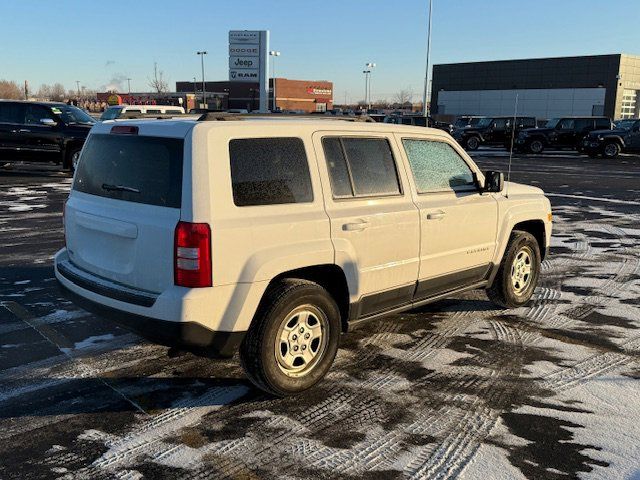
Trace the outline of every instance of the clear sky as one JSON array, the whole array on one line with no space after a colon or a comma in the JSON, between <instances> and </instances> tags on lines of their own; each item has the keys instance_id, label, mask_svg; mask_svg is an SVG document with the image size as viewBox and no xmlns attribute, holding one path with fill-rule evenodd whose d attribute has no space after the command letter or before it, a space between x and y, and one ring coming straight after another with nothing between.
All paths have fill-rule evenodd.
<instances>
[{"instance_id":1,"label":"clear sky","mask_svg":"<svg viewBox=\"0 0 640 480\"><path fill-rule=\"evenodd\" d=\"M229 29L267 29L271 31L271 48L283 52L277 61L277 75L282 77L334 81L335 102L361 100L364 95L363 66L368 60L377 63L372 80L372 98L391 100L400 89L412 90L415 100L421 98L424 74L427 15L427 0L136 0L99 2L92 0L0 0L0 78L21 82L28 79L33 90L43 83L62 82L67 89L75 88L75 80L88 87L101 90L114 85L126 92L126 77L132 77L132 91L149 91L148 81L156 61L173 91L176 81L202 77L196 50L207 49L206 80L226 80L228 67L227 34ZM640 0L433 0L432 63L574 55L618 53L640 54Z\"/></svg>"}]
</instances>

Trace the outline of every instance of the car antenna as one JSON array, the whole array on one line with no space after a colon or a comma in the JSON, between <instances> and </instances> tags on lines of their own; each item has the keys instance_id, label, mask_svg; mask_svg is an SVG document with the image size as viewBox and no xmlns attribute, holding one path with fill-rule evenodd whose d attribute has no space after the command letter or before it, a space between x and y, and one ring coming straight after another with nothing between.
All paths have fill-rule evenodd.
<instances>
[{"instance_id":1,"label":"car antenna","mask_svg":"<svg viewBox=\"0 0 640 480\"><path fill-rule=\"evenodd\" d=\"M511 136L511 140L509 157L507 178L507 182L505 194L505 197L508 198L508 193L510 180L512 157L513 155L514 141L516 125L517 112L518 100L518 94L516 94L515 99L514 113L513 120Z\"/></svg>"}]
</instances>

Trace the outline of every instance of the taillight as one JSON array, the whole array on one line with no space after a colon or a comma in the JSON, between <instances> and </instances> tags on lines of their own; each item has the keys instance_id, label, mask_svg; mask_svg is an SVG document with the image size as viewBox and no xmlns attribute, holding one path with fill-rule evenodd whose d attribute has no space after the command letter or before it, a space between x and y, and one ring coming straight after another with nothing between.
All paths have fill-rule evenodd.
<instances>
[{"instance_id":1,"label":"taillight","mask_svg":"<svg viewBox=\"0 0 640 480\"><path fill-rule=\"evenodd\" d=\"M192 287L210 287L212 283L211 242L211 231L209 225L205 223L192 223L180 221L177 225L175 231L174 256L174 282L176 286Z\"/></svg>"}]
</instances>

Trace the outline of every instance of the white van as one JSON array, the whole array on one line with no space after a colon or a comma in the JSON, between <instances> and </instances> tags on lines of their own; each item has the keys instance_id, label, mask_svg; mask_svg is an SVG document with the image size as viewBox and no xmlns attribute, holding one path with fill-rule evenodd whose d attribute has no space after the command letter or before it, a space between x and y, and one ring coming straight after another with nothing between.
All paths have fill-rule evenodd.
<instances>
[{"instance_id":1,"label":"white van","mask_svg":"<svg viewBox=\"0 0 640 480\"><path fill-rule=\"evenodd\" d=\"M127 116L126 114L154 114L173 115L184 114L185 112L184 108L179 106L153 105L120 105L109 107L105 110L100 118L101 121L118 119Z\"/></svg>"}]
</instances>

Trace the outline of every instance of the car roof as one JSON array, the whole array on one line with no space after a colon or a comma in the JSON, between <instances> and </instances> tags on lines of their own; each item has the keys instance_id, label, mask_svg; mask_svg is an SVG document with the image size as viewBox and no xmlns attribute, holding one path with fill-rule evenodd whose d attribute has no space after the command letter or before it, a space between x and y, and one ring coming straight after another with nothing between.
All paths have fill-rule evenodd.
<instances>
[{"instance_id":1,"label":"car roof","mask_svg":"<svg viewBox=\"0 0 640 480\"><path fill-rule=\"evenodd\" d=\"M304 130L306 134L316 131L347 131L367 133L390 133L427 134L442 137L448 137L448 134L439 129L386 123L357 121L351 121L338 117L301 117L291 116L273 117L256 115L251 117L240 117L236 119L218 121L212 120L200 121L193 117L189 118L154 119L138 119L107 121L97 124L93 129L93 133L109 133L114 125L125 125L138 126L141 135L152 135L172 137L185 137L191 129L206 130L226 130L230 129L241 130L245 129L259 132L273 130L281 130L285 125L297 133L291 135L297 135Z\"/></svg>"},{"instance_id":2,"label":"car roof","mask_svg":"<svg viewBox=\"0 0 640 480\"><path fill-rule=\"evenodd\" d=\"M0 99L0 103L16 103L33 105L50 106L63 106L61 107L71 106L63 102L41 101L18 100L4 99Z\"/></svg>"}]
</instances>

